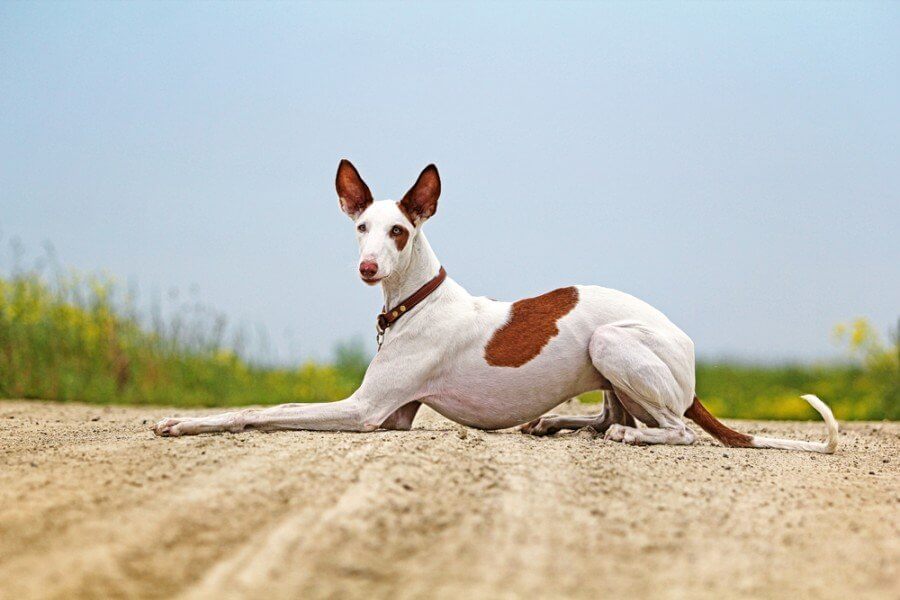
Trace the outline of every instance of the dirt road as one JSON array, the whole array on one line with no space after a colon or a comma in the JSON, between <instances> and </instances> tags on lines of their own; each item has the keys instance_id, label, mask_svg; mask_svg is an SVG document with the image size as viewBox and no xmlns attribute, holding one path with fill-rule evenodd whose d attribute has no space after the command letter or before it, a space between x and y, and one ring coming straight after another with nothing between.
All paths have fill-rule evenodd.
<instances>
[{"instance_id":1,"label":"dirt road","mask_svg":"<svg viewBox=\"0 0 900 600\"><path fill-rule=\"evenodd\" d=\"M774 451L723 449L704 436L694 447L628 447L578 433L547 438L463 429L429 412L418 417L414 431L367 434L294 432L157 439L146 429L150 422L178 411L155 408L121 408L0 401L0 598L144 597L399 598L633 597L900 598L900 423L845 424L836 456ZM823 436L822 423L736 423L746 432L816 438Z\"/></svg>"}]
</instances>

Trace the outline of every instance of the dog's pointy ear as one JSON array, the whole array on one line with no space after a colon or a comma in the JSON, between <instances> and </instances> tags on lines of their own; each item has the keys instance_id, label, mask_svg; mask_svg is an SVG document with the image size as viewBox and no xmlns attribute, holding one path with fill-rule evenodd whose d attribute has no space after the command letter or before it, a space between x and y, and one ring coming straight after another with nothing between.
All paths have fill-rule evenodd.
<instances>
[{"instance_id":1,"label":"dog's pointy ear","mask_svg":"<svg viewBox=\"0 0 900 600\"><path fill-rule=\"evenodd\" d=\"M429 164L421 173L416 182L399 203L399 208L416 227L435 214L439 197L441 192L441 184L438 170L434 164Z\"/></svg>"},{"instance_id":2,"label":"dog's pointy ear","mask_svg":"<svg viewBox=\"0 0 900 600\"><path fill-rule=\"evenodd\" d=\"M342 159L337 170L336 181L336 188L342 211L355 220L374 200L368 187L350 161Z\"/></svg>"}]
</instances>

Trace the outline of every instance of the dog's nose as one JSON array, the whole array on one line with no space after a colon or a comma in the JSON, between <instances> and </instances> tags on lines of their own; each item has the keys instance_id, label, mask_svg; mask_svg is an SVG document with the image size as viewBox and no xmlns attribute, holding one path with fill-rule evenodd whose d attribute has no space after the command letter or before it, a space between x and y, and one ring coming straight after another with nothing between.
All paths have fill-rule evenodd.
<instances>
[{"instance_id":1,"label":"dog's nose","mask_svg":"<svg viewBox=\"0 0 900 600\"><path fill-rule=\"evenodd\" d=\"M373 278L377 274L378 270L378 266L376 262L370 261L365 261L359 264L359 272L363 277L368 279Z\"/></svg>"}]
</instances>

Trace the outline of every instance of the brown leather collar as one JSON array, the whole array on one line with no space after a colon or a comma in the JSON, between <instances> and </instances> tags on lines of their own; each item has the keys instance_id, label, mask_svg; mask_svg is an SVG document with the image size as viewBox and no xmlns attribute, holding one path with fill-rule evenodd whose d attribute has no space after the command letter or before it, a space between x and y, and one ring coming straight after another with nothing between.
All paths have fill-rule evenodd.
<instances>
[{"instance_id":1,"label":"brown leather collar","mask_svg":"<svg viewBox=\"0 0 900 600\"><path fill-rule=\"evenodd\" d=\"M378 315L376 326L378 333L377 339L379 348L380 348L384 332L400 318L418 304L424 300L440 286L446 278L446 270L441 266L438 274L411 295L399 303L397 306L390 310L385 310Z\"/></svg>"}]
</instances>

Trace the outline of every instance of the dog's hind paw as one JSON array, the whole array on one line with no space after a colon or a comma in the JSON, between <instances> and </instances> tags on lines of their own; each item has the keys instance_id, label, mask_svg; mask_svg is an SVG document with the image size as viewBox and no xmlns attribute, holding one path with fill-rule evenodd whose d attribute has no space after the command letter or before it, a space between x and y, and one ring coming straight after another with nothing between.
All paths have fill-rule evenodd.
<instances>
[{"instance_id":1,"label":"dog's hind paw","mask_svg":"<svg viewBox=\"0 0 900 600\"><path fill-rule=\"evenodd\" d=\"M644 445L644 442L638 429L620 424L613 424L607 430L604 436L605 440L620 442L631 445Z\"/></svg>"},{"instance_id":2,"label":"dog's hind paw","mask_svg":"<svg viewBox=\"0 0 900 600\"><path fill-rule=\"evenodd\" d=\"M551 435L559 431L559 427L555 425L556 419L556 415L546 415L521 426L519 429L522 433L538 436Z\"/></svg>"},{"instance_id":3,"label":"dog's hind paw","mask_svg":"<svg viewBox=\"0 0 900 600\"><path fill-rule=\"evenodd\" d=\"M625 441L625 438L628 428L620 424L612 424L607 430L604 436L604 439L612 441L622 442Z\"/></svg>"}]
</instances>

